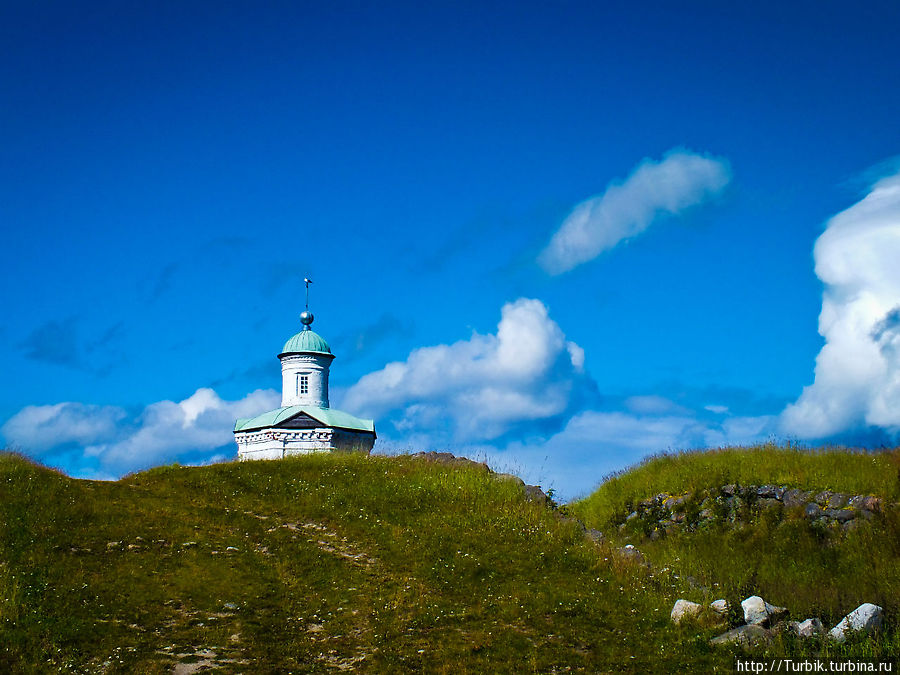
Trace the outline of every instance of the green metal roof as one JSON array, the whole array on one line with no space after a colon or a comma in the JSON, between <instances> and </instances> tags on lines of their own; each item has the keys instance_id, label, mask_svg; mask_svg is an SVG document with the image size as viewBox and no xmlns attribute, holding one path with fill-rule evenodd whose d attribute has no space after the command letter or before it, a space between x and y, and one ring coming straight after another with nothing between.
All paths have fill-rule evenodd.
<instances>
[{"instance_id":1,"label":"green metal roof","mask_svg":"<svg viewBox=\"0 0 900 675\"><path fill-rule=\"evenodd\" d=\"M243 418L236 420L234 432L274 427L299 414L304 413L316 420L324 426L350 430L375 433L373 420L361 419L340 410L310 406L296 406L289 406L266 412L253 418Z\"/></svg>"},{"instance_id":2,"label":"green metal roof","mask_svg":"<svg viewBox=\"0 0 900 675\"><path fill-rule=\"evenodd\" d=\"M290 338L285 344L281 354L292 353L311 353L332 354L328 343L319 335L310 329L306 328Z\"/></svg>"}]
</instances>

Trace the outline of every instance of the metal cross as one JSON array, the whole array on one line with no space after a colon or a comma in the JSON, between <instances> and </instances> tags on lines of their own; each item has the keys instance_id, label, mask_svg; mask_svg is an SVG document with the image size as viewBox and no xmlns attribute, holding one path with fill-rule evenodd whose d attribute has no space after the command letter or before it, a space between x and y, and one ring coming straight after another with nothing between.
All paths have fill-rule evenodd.
<instances>
[{"instance_id":1,"label":"metal cross","mask_svg":"<svg viewBox=\"0 0 900 675\"><path fill-rule=\"evenodd\" d=\"M309 284L314 282L308 278L304 278L304 280L306 287L306 311L310 310L309 309Z\"/></svg>"}]
</instances>

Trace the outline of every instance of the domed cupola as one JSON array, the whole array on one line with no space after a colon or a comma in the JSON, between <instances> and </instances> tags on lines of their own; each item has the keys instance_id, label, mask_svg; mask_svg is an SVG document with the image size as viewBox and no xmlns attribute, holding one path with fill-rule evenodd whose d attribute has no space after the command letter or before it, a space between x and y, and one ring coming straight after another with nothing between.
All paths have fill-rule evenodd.
<instances>
[{"instance_id":1,"label":"domed cupola","mask_svg":"<svg viewBox=\"0 0 900 675\"><path fill-rule=\"evenodd\" d=\"M288 340L278 356L282 365L283 387L282 406L313 406L323 408L329 408L328 382L330 365L334 357L326 340L310 328L315 317L307 308L300 316L303 329Z\"/></svg>"},{"instance_id":2,"label":"domed cupola","mask_svg":"<svg viewBox=\"0 0 900 675\"><path fill-rule=\"evenodd\" d=\"M299 353L312 353L333 355L327 342L319 335L315 332L311 330L310 326L314 319L313 313L305 311L299 316L304 327L301 331L290 338L285 344L279 358L288 354Z\"/></svg>"}]
</instances>

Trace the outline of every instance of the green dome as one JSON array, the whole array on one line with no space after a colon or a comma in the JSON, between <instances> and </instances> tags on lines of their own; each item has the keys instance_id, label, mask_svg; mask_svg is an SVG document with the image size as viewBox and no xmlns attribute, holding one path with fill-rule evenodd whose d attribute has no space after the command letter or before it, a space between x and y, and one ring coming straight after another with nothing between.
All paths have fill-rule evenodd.
<instances>
[{"instance_id":1,"label":"green dome","mask_svg":"<svg viewBox=\"0 0 900 675\"><path fill-rule=\"evenodd\" d=\"M329 344L319 335L310 329L306 328L295 335L288 340L283 347L282 354L293 353L318 353L332 355Z\"/></svg>"}]
</instances>

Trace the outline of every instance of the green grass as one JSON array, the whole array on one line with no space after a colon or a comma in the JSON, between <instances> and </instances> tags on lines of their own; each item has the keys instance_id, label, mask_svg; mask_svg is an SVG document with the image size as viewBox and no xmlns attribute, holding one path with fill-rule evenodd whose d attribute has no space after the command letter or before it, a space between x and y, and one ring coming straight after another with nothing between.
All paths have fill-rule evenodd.
<instances>
[{"instance_id":1,"label":"green grass","mask_svg":"<svg viewBox=\"0 0 900 675\"><path fill-rule=\"evenodd\" d=\"M708 646L717 629L670 623L669 612L676 598L705 599L683 580L691 573L713 587L710 596L756 593L791 608L835 609L858 598L882 603L889 611L889 626L896 626L900 527L887 517L837 543L799 523L758 522L741 532L709 531L638 544L654 564L654 573L619 556L613 543L598 545L586 539L577 523L542 505L526 500L520 487L472 467L449 467L410 458L323 454L274 462L229 463L206 467L163 467L112 482L74 480L9 453L0 453L0 673L168 673L175 664L207 661L224 672L282 673L332 672L339 668L371 673L638 672L731 672L735 651ZM773 478L778 470L809 487L829 470L837 470L825 487L876 486L863 492L896 496L896 455L872 458L862 455L792 457L776 470L760 459L775 449L663 457L603 485L594 497L569 507L605 531L626 500L724 482L793 482ZM842 647L780 640L772 649L781 654L833 653L862 655L897 654L897 633L893 628L874 639L852 640Z\"/></svg>"},{"instance_id":2,"label":"green grass","mask_svg":"<svg viewBox=\"0 0 900 675\"><path fill-rule=\"evenodd\" d=\"M693 576L708 592L693 591L687 597L698 602L724 597L734 606L750 594L758 594L775 604L788 607L797 620L818 615L829 626L863 602L873 602L885 608L888 628L880 637L855 641L852 646L839 648L824 642L776 644L771 653L805 654L813 652L867 655L900 653L900 638L895 627L900 616L900 510L889 507L862 528L846 533L812 524L799 513L777 509L753 513L745 523L714 522L691 531L680 531L653 541L626 525L621 532L619 526L634 504L662 492L673 494L697 493L724 485L782 485L813 491L827 489L848 494L875 494L889 504L900 501L900 450L867 453L837 448L810 450L765 446L753 448L678 453L655 457L630 470L609 478L591 496L567 507L588 525L604 531L617 543L633 542L655 566L675 568L680 574Z\"/></svg>"},{"instance_id":3,"label":"green grass","mask_svg":"<svg viewBox=\"0 0 900 675\"><path fill-rule=\"evenodd\" d=\"M667 612L683 589L668 576L649 579L644 570L585 539L580 528L544 506L526 501L520 488L475 468L451 468L407 458L319 455L276 462L235 463L196 468L164 467L111 483L73 480L7 453L0 460L0 672L168 673L176 662L198 661L211 651L222 672L329 672L342 665L358 672L551 672L568 668L585 672L674 672L687 662L704 671L729 671L731 655L708 647L699 631L671 626Z\"/></svg>"},{"instance_id":4,"label":"green grass","mask_svg":"<svg viewBox=\"0 0 900 675\"><path fill-rule=\"evenodd\" d=\"M573 510L587 522L603 527L627 503L633 503L662 492L677 494L730 484L749 485L774 484L815 491L828 490L852 494L875 494L893 502L900 502L900 451L869 452L842 448L825 448L803 449L770 445L748 448L738 448L672 453L651 457L635 467L607 478L597 490L573 506Z\"/></svg>"}]
</instances>

